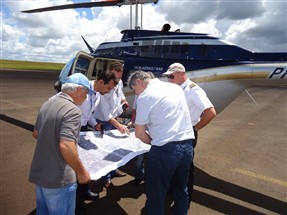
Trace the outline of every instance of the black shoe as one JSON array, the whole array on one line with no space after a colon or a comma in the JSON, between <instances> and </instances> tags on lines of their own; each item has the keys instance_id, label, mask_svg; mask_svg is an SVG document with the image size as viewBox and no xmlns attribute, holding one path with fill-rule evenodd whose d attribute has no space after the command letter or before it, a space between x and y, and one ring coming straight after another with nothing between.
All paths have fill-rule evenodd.
<instances>
[{"instance_id":1,"label":"black shoe","mask_svg":"<svg viewBox=\"0 0 287 215\"><path fill-rule=\"evenodd\" d=\"M135 178L133 182L133 185L136 186L140 186L140 184L145 180L141 179Z\"/></svg>"},{"instance_id":2,"label":"black shoe","mask_svg":"<svg viewBox=\"0 0 287 215\"><path fill-rule=\"evenodd\" d=\"M107 190L111 191L116 189L115 185L111 182L104 184L104 186L106 189Z\"/></svg>"},{"instance_id":3,"label":"black shoe","mask_svg":"<svg viewBox=\"0 0 287 215\"><path fill-rule=\"evenodd\" d=\"M116 170L113 177L122 177L126 176L126 174L122 172L121 172L118 170Z\"/></svg>"},{"instance_id":4,"label":"black shoe","mask_svg":"<svg viewBox=\"0 0 287 215\"><path fill-rule=\"evenodd\" d=\"M85 199L89 200L94 201L99 199L99 193L93 192L90 190L88 190L87 198Z\"/></svg>"}]
</instances>

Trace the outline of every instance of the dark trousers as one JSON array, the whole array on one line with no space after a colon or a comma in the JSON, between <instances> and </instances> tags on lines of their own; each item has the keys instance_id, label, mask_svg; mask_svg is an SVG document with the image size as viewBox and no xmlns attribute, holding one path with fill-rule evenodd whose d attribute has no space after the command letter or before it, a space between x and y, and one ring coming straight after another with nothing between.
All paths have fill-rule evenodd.
<instances>
[{"instance_id":1,"label":"dark trousers","mask_svg":"<svg viewBox=\"0 0 287 215\"><path fill-rule=\"evenodd\" d=\"M85 200L88 194L88 190L89 186L88 184L79 184L78 182L78 185L76 195L76 207L75 214L78 215L83 215L85 214L84 203Z\"/></svg>"},{"instance_id":2,"label":"dark trousers","mask_svg":"<svg viewBox=\"0 0 287 215\"><path fill-rule=\"evenodd\" d=\"M193 152L192 139L180 141L167 143L162 146L156 146L152 145L148 155L146 169L146 182L145 187L147 200L146 201L145 210L145 214L150 215L160 215L164 214L166 196L169 189L170 188L172 192L174 200L174 215L180 215L187 214L188 206L188 194L186 184L188 177L188 172L192 158L192 150Z\"/></svg>"},{"instance_id":3,"label":"dark trousers","mask_svg":"<svg viewBox=\"0 0 287 215\"><path fill-rule=\"evenodd\" d=\"M191 202L192 201L192 197L194 184L194 161L193 163L194 157L194 150L196 146L198 137L198 132L194 130L195 139L193 141L193 159L191 163L189 171L189 175L187 185L189 197L189 206Z\"/></svg>"}]
</instances>

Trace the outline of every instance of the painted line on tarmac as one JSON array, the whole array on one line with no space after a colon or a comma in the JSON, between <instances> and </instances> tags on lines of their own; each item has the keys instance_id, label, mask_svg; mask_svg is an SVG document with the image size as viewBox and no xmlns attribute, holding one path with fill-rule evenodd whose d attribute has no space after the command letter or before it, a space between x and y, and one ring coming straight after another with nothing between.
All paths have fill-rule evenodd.
<instances>
[{"instance_id":1,"label":"painted line on tarmac","mask_svg":"<svg viewBox=\"0 0 287 215\"><path fill-rule=\"evenodd\" d=\"M232 171L236 172L252 177L260 179L265 181L270 182L283 186L287 187L287 182L285 181L284 181L277 179L272 178L267 176L261 175L256 173L241 169L237 168L231 168Z\"/></svg>"},{"instance_id":2,"label":"painted line on tarmac","mask_svg":"<svg viewBox=\"0 0 287 215\"><path fill-rule=\"evenodd\" d=\"M7 100L2 100L1 98L1 102L5 102L9 104L15 105L26 108L32 108L30 106L26 106L18 103L9 101Z\"/></svg>"}]
</instances>

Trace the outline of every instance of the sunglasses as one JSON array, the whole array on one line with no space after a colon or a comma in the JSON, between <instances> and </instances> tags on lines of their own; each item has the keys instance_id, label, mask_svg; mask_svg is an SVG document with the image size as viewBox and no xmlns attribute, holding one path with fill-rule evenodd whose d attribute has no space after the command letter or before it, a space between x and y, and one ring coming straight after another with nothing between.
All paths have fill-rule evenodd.
<instances>
[{"instance_id":1,"label":"sunglasses","mask_svg":"<svg viewBox=\"0 0 287 215\"><path fill-rule=\"evenodd\" d=\"M174 79L174 75L170 74L172 75L168 75L167 78L170 79Z\"/></svg>"}]
</instances>

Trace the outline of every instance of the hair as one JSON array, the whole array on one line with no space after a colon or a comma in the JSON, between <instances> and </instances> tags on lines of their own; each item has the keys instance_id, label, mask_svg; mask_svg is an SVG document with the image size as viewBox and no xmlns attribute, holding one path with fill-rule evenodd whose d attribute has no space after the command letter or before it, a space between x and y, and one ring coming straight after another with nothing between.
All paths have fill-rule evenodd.
<instances>
[{"instance_id":1,"label":"hair","mask_svg":"<svg viewBox=\"0 0 287 215\"><path fill-rule=\"evenodd\" d=\"M118 82L116 78L115 74L109 71L105 71L101 73L100 73L98 77L97 76L97 80L103 80L105 85L108 84L112 79L115 84L116 86L118 83Z\"/></svg>"},{"instance_id":2,"label":"hair","mask_svg":"<svg viewBox=\"0 0 287 215\"><path fill-rule=\"evenodd\" d=\"M128 85L131 90L133 85L134 86L136 82L137 79L144 80L153 79L154 77L153 73L151 72L146 72L140 70L136 71L129 76L128 81Z\"/></svg>"},{"instance_id":3,"label":"hair","mask_svg":"<svg viewBox=\"0 0 287 215\"><path fill-rule=\"evenodd\" d=\"M64 92L75 92L77 88L81 86L82 85L80 85L73 83L64 83L61 88L61 91Z\"/></svg>"},{"instance_id":4,"label":"hair","mask_svg":"<svg viewBox=\"0 0 287 215\"><path fill-rule=\"evenodd\" d=\"M123 63L122 63L118 61L115 61L111 63L109 69L111 72L112 70L119 71L123 71Z\"/></svg>"}]
</instances>

